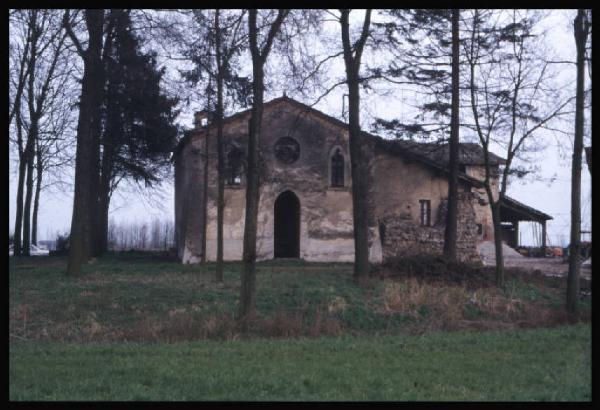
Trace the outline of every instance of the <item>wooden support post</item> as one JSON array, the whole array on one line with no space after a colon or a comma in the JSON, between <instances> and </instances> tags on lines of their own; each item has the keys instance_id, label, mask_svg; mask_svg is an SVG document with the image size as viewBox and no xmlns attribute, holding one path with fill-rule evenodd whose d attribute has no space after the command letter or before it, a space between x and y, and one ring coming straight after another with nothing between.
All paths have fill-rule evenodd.
<instances>
[{"instance_id":1,"label":"wooden support post","mask_svg":"<svg viewBox=\"0 0 600 410\"><path fill-rule=\"evenodd\" d=\"M516 220L513 222L514 230L514 240L515 248L517 248L520 246L519 235L519 222L520 221Z\"/></svg>"},{"instance_id":2,"label":"wooden support post","mask_svg":"<svg viewBox=\"0 0 600 410\"><path fill-rule=\"evenodd\" d=\"M542 248L545 253L546 247L546 234L547 236L546 229L546 222L545 220L541 222L542 228Z\"/></svg>"}]
</instances>

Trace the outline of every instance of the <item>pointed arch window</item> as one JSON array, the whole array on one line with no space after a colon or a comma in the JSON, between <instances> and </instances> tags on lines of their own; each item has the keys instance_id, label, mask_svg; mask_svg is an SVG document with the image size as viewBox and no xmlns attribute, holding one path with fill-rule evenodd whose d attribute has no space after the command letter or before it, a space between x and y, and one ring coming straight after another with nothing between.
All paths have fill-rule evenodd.
<instances>
[{"instance_id":1,"label":"pointed arch window","mask_svg":"<svg viewBox=\"0 0 600 410\"><path fill-rule=\"evenodd\" d=\"M331 157L331 187L344 187L344 157L341 152L340 148L337 148L334 153Z\"/></svg>"},{"instance_id":2,"label":"pointed arch window","mask_svg":"<svg viewBox=\"0 0 600 410\"><path fill-rule=\"evenodd\" d=\"M242 179L242 164L243 154L241 150L236 147L232 147L229 151L227 155L227 160L226 181L227 185L241 185Z\"/></svg>"}]
</instances>

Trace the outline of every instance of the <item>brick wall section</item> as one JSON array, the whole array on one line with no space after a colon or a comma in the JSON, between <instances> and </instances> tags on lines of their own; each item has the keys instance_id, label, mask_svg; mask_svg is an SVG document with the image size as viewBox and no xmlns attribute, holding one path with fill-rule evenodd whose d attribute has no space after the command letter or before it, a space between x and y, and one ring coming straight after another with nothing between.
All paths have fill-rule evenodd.
<instances>
[{"instance_id":1,"label":"brick wall section","mask_svg":"<svg viewBox=\"0 0 600 410\"><path fill-rule=\"evenodd\" d=\"M383 226L379 229L385 231L382 240L383 259L395 256L410 256L422 254L443 255L445 222L447 207L447 200L443 200L439 206L437 219L433 225L429 227L420 226L420 222L410 218L394 215L387 215L379 220ZM475 262L480 260L476 247L478 237L473 206L474 196L471 192L460 192L459 197L459 211L457 227L458 231L457 252L459 261L468 262Z\"/></svg>"}]
</instances>

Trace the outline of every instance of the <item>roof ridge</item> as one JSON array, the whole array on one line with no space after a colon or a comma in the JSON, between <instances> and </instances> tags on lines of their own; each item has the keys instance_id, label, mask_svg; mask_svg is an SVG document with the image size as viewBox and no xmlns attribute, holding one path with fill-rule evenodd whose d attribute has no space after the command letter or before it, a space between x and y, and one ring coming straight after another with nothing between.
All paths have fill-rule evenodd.
<instances>
[{"instance_id":1,"label":"roof ridge","mask_svg":"<svg viewBox=\"0 0 600 410\"><path fill-rule=\"evenodd\" d=\"M284 94L280 96L263 103L263 107L269 107L280 102L288 102L306 111L319 116L325 120L337 126L347 129L349 124L340 120L313 107ZM390 143L395 144L408 154L418 157L429 165L433 165L437 168L441 165L421 153L417 152L406 147L399 146L404 143L417 144L422 146L436 144L433 142L426 142L422 143L409 140L402 140L385 138L362 129L361 133L371 138L381 139ZM224 123L248 114L252 108L245 109L222 119ZM194 129L187 131L191 134L198 132L203 132L214 127L213 123L200 130ZM178 146L185 144L186 137L183 137L175 151L182 149ZM449 144L439 144L440 148ZM464 144L474 144L472 143L460 143L461 147ZM495 157L501 158L492 153ZM442 165L443 169L447 167ZM480 147L477 143L476 146Z\"/></svg>"}]
</instances>

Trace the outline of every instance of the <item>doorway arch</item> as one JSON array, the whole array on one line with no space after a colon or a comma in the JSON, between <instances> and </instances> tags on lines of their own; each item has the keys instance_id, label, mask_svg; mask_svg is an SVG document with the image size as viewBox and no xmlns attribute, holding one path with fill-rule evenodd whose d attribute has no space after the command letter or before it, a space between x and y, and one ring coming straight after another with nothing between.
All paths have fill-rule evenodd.
<instances>
[{"instance_id":1,"label":"doorway arch","mask_svg":"<svg viewBox=\"0 0 600 410\"><path fill-rule=\"evenodd\" d=\"M274 258L299 258L300 240L300 202L297 196L292 191L286 190L279 195L276 200L274 206Z\"/></svg>"}]
</instances>

